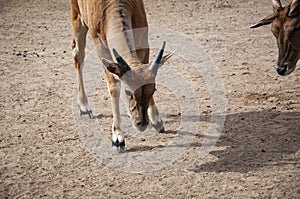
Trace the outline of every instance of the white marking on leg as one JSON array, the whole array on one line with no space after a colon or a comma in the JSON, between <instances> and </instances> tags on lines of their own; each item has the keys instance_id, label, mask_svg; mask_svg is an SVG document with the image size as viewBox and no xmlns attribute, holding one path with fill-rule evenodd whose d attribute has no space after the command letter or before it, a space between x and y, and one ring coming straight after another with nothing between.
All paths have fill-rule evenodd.
<instances>
[{"instance_id":1,"label":"white marking on leg","mask_svg":"<svg viewBox=\"0 0 300 199\"><path fill-rule=\"evenodd\" d=\"M120 82L113 84L113 87L114 85L111 98L112 102L113 121L115 126L116 127L118 128L120 126L121 120L119 106L120 92L121 86Z\"/></svg>"},{"instance_id":2,"label":"white marking on leg","mask_svg":"<svg viewBox=\"0 0 300 199\"><path fill-rule=\"evenodd\" d=\"M114 124L112 127L112 141L115 142L119 141L119 143L123 142L124 140L124 134L122 130L120 129L115 129Z\"/></svg>"},{"instance_id":3,"label":"white marking on leg","mask_svg":"<svg viewBox=\"0 0 300 199\"><path fill-rule=\"evenodd\" d=\"M156 131L161 133L165 131L164 129L164 125L163 121L159 115L159 113L157 107L154 105L148 108L148 115L150 119L152 127L154 127Z\"/></svg>"},{"instance_id":4,"label":"white marking on leg","mask_svg":"<svg viewBox=\"0 0 300 199\"><path fill-rule=\"evenodd\" d=\"M152 124L156 125L158 122L161 122L161 118L159 117L159 113L157 108L156 105L152 105L154 106L150 106L148 109L148 115Z\"/></svg>"},{"instance_id":5,"label":"white marking on leg","mask_svg":"<svg viewBox=\"0 0 300 199\"><path fill-rule=\"evenodd\" d=\"M118 82L113 85L113 91L111 96L112 104L113 121L112 130L112 141L115 142L118 140L119 142L123 142L124 140L124 134L122 130L121 129L121 119L119 105L120 96L121 84L122 83Z\"/></svg>"},{"instance_id":6,"label":"white marking on leg","mask_svg":"<svg viewBox=\"0 0 300 199\"><path fill-rule=\"evenodd\" d=\"M78 41L76 41L76 46L73 51L73 59L75 59L78 65L76 71L77 75L78 89L78 94L77 101L81 111L86 112L90 110L88 104L88 100L85 92L84 83L82 72L84 64L83 65L84 53L82 56L82 51L81 53L78 47Z\"/></svg>"},{"instance_id":7,"label":"white marking on leg","mask_svg":"<svg viewBox=\"0 0 300 199\"><path fill-rule=\"evenodd\" d=\"M82 18L80 19L82 27L86 27L86 25L83 19Z\"/></svg>"}]
</instances>

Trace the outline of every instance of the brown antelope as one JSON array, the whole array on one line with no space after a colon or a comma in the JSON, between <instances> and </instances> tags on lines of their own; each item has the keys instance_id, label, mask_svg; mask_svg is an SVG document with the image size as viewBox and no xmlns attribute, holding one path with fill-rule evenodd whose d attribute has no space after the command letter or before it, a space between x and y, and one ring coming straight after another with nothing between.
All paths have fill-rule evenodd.
<instances>
[{"instance_id":1,"label":"brown antelope","mask_svg":"<svg viewBox=\"0 0 300 199\"><path fill-rule=\"evenodd\" d=\"M121 128L121 120L119 107L119 103L121 88L121 81L125 86L124 92L127 97L129 113L133 126L140 131L144 131L147 127L149 123L159 132L164 132L163 122L160 116L153 97L155 90L155 80L158 69L162 64L172 56L172 53L163 56L165 46L165 42L151 64L149 64L148 25L144 5L142 0L70 0L73 37L72 48L73 52L72 56L76 71L78 82L78 103L81 114L87 114L91 117L92 113L88 105L88 100L85 92L82 71L85 54L86 36L87 32L90 32L94 44L97 48L98 55L104 65L109 92L111 97L113 117L112 132L112 142L113 148L119 152L123 151L125 146L124 133ZM136 34L135 29L140 29ZM115 34L119 36L114 38Z\"/></svg>"},{"instance_id":2,"label":"brown antelope","mask_svg":"<svg viewBox=\"0 0 300 199\"><path fill-rule=\"evenodd\" d=\"M257 23L250 27L255 28L272 23L272 32L276 38L279 52L277 64L277 70L278 74L284 76L288 75L294 71L298 60L300 59L300 0L294 0L287 6L283 7L280 0L272 0L274 13L263 19Z\"/></svg>"}]
</instances>

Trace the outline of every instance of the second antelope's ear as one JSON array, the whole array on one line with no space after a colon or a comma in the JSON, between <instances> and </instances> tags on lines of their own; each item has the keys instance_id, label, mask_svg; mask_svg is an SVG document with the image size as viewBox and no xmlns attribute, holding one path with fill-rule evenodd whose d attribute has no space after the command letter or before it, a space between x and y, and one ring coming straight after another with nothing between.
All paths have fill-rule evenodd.
<instances>
[{"instance_id":1,"label":"second antelope's ear","mask_svg":"<svg viewBox=\"0 0 300 199\"><path fill-rule=\"evenodd\" d=\"M299 13L300 13L300 0L293 0L291 4L290 10L288 16L293 16Z\"/></svg>"},{"instance_id":2,"label":"second antelope's ear","mask_svg":"<svg viewBox=\"0 0 300 199\"><path fill-rule=\"evenodd\" d=\"M273 22L277 15L274 13L261 20L257 23L252 25L252 26L249 27L251 28L258 28L258 27L270 24Z\"/></svg>"}]
</instances>

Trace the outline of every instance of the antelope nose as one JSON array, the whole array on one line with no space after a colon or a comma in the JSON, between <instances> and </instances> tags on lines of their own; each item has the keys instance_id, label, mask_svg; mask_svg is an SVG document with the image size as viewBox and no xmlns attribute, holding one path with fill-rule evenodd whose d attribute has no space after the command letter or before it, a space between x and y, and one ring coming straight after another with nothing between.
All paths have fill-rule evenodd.
<instances>
[{"instance_id":1,"label":"antelope nose","mask_svg":"<svg viewBox=\"0 0 300 199\"><path fill-rule=\"evenodd\" d=\"M286 74L288 67L287 65L284 65L277 68L277 70L278 74L282 76L284 76Z\"/></svg>"},{"instance_id":2,"label":"antelope nose","mask_svg":"<svg viewBox=\"0 0 300 199\"><path fill-rule=\"evenodd\" d=\"M148 125L148 122L146 121L139 121L135 124L139 127L143 127Z\"/></svg>"},{"instance_id":3,"label":"antelope nose","mask_svg":"<svg viewBox=\"0 0 300 199\"><path fill-rule=\"evenodd\" d=\"M140 127L142 126L142 121L140 121L135 124Z\"/></svg>"}]
</instances>

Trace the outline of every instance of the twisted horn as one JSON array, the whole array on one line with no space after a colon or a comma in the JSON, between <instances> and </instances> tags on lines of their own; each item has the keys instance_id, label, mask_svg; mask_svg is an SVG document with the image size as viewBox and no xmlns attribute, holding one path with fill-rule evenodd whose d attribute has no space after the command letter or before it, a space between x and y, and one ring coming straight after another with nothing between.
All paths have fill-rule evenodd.
<instances>
[{"instance_id":1,"label":"twisted horn","mask_svg":"<svg viewBox=\"0 0 300 199\"><path fill-rule=\"evenodd\" d=\"M291 4L291 9L290 7L289 15L293 15L296 10L300 5L300 1L298 0L293 0Z\"/></svg>"},{"instance_id":2,"label":"twisted horn","mask_svg":"<svg viewBox=\"0 0 300 199\"><path fill-rule=\"evenodd\" d=\"M163 56L164 51L166 43L165 41L164 41L162 46L158 52L158 53L155 57L149 68L150 69L152 73L156 75L159 67L160 65L161 60Z\"/></svg>"}]
</instances>

